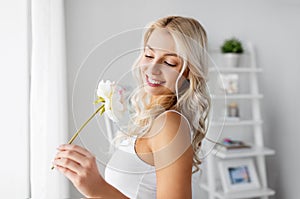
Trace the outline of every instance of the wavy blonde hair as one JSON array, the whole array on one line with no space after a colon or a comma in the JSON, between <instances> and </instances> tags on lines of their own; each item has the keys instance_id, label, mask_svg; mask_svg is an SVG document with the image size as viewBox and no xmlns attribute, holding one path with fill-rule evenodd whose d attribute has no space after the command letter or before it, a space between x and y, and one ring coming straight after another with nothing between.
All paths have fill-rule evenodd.
<instances>
[{"instance_id":1,"label":"wavy blonde hair","mask_svg":"<svg viewBox=\"0 0 300 199\"><path fill-rule=\"evenodd\" d=\"M167 110L173 109L178 111L186 117L190 124L192 132L192 145L194 154L193 159L193 166L196 168L194 172L198 171L201 161L198 156L202 141L207 131L208 123L208 117L210 106L210 98L206 83L207 79L207 56L206 52L207 42L207 38L205 30L197 20L190 18L178 16L167 16L169 17L162 18L151 24L147 29L144 35L143 45L145 47L153 31L158 28L162 28L167 29L172 36L175 42L177 52L183 60L183 65L176 83L176 93L172 95L168 95L160 96L160 100L153 105L150 101L150 96L142 89L137 89L132 96L131 101L135 111L133 115L133 127L130 134L141 135L149 131L155 118L160 114ZM134 76L137 78L139 85L144 85L139 67L139 61L143 55L143 52L134 65ZM188 71L187 82L184 90L179 91L177 86L178 80L187 69Z\"/></svg>"}]
</instances>

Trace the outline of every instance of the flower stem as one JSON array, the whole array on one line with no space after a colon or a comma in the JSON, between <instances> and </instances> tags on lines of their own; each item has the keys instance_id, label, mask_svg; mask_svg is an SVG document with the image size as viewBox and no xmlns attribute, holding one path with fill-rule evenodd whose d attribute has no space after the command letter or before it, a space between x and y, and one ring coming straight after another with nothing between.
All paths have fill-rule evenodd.
<instances>
[{"instance_id":1,"label":"flower stem","mask_svg":"<svg viewBox=\"0 0 300 199\"><path fill-rule=\"evenodd\" d=\"M73 142L82 130L89 122L100 110L104 108L104 105L103 105L99 107L88 119L79 129L73 136L69 141L68 144L72 144Z\"/></svg>"},{"instance_id":2,"label":"flower stem","mask_svg":"<svg viewBox=\"0 0 300 199\"><path fill-rule=\"evenodd\" d=\"M102 115L104 111L104 104L102 105L88 118L85 122L77 131L72 137L69 141L68 144L72 144L73 142L77 137L82 130L89 122L100 110L100 114ZM52 166L51 169L52 171L54 168L54 166Z\"/></svg>"}]
</instances>

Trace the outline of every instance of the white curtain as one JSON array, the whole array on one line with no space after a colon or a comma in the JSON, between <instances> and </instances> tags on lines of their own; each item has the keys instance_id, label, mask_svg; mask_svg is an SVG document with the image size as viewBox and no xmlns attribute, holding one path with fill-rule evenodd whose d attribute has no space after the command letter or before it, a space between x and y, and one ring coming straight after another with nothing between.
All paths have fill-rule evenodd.
<instances>
[{"instance_id":1,"label":"white curtain","mask_svg":"<svg viewBox=\"0 0 300 199\"><path fill-rule=\"evenodd\" d=\"M68 133L67 116L67 91L66 68L65 36L64 15L64 5L63 0L31 0L31 40L32 44L31 65L30 117L30 146L31 198L36 199L42 199L47 198L51 199L66 198L69 196L68 191L68 182L63 176L56 171L51 169L53 159L56 153L56 147L61 144L66 142Z\"/></svg>"}]
</instances>

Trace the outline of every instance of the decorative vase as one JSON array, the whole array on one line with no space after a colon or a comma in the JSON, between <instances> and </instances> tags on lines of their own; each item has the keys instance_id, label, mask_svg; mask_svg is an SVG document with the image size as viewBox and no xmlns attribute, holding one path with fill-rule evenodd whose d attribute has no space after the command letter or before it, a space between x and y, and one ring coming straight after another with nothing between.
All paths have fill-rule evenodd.
<instances>
[{"instance_id":1,"label":"decorative vase","mask_svg":"<svg viewBox=\"0 0 300 199\"><path fill-rule=\"evenodd\" d=\"M224 66L229 67L238 67L240 60L240 54L236 53L225 53L223 54L224 60L223 59L224 63Z\"/></svg>"}]
</instances>

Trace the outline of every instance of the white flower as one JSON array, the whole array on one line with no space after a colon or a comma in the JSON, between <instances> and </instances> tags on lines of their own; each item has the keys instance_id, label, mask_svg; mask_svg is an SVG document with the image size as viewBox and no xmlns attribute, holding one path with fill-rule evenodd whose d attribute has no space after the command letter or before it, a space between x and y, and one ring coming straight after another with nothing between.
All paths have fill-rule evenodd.
<instances>
[{"instance_id":1,"label":"white flower","mask_svg":"<svg viewBox=\"0 0 300 199\"><path fill-rule=\"evenodd\" d=\"M125 90L121 87L115 84L115 82L112 82L108 80L106 81L101 80L98 85L97 92L98 99L97 99L95 103L103 102L102 103L103 108L100 112L100 114L105 113L109 118L115 122L118 122L123 116L125 112L125 103L124 96Z\"/></svg>"}]
</instances>

